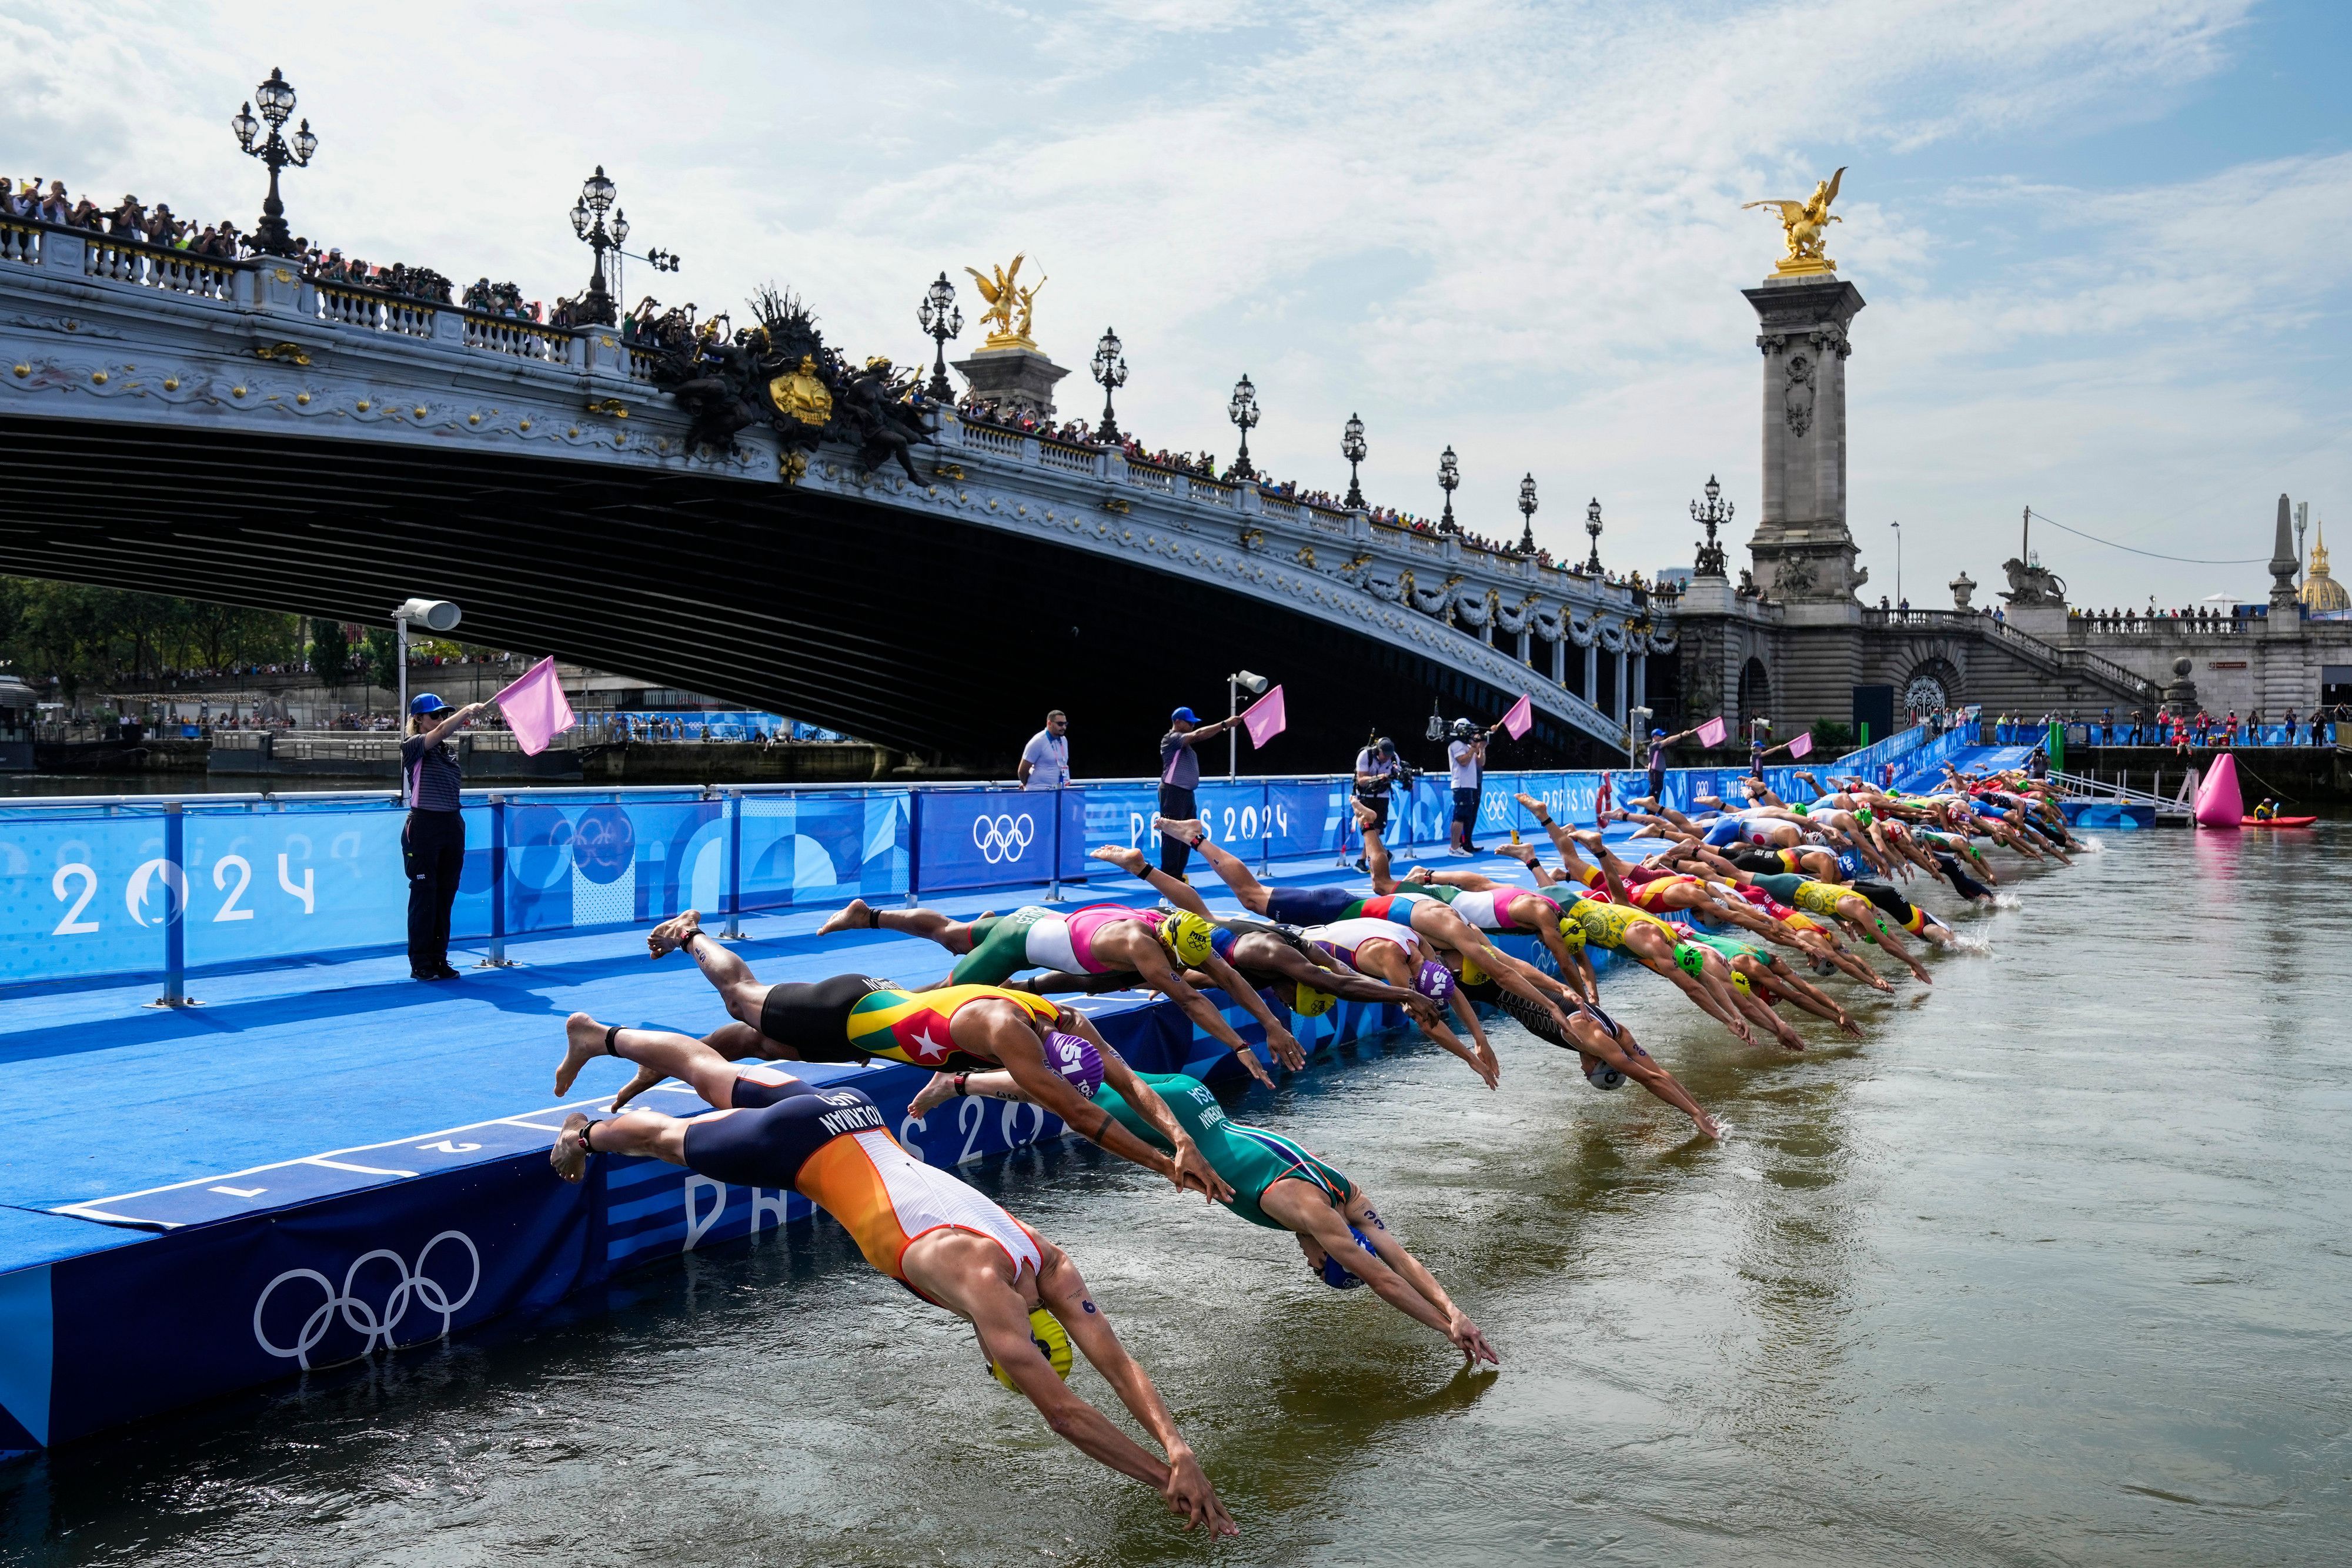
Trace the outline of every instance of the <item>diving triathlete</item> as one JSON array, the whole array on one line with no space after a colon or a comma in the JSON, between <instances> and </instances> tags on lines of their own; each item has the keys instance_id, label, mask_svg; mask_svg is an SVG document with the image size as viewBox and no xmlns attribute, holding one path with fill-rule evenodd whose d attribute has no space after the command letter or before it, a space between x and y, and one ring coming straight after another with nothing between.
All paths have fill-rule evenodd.
<instances>
[{"instance_id":1,"label":"diving triathlete","mask_svg":"<svg viewBox=\"0 0 2352 1568\"><path fill-rule=\"evenodd\" d=\"M1901 962L1922 983L1933 985L1933 977L1912 956L1866 895L1849 888L1820 882L1791 873L1739 873L1737 878L1760 887L1776 899L1797 909L1820 917L1839 920Z\"/></svg>"},{"instance_id":2,"label":"diving triathlete","mask_svg":"<svg viewBox=\"0 0 2352 1568\"><path fill-rule=\"evenodd\" d=\"M1506 1011L1534 1037L1579 1055L1580 1069L1593 1088L1608 1091L1618 1089L1628 1080L1638 1082L1654 1097L1690 1116L1701 1133L1711 1139L1721 1138L1721 1126L1705 1112L1679 1082L1640 1046L1630 1029L1596 1007L1587 1005L1572 1018L1570 1032L1562 1035L1549 1015L1532 1007L1520 998L1484 982L1475 988L1493 993L1486 998Z\"/></svg>"},{"instance_id":3,"label":"diving triathlete","mask_svg":"<svg viewBox=\"0 0 2352 1568\"><path fill-rule=\"evenodd\" d=\"M957 986L908 993L880 978L847 974L812 983L762 984L740 956L702 932L691 910L656 928L666 947L685 949L713 985L734 1020L704 1039L721 1057L840 1062L881 1058L934 1070L1004 1068L1036 1093L1040 1103L1079 1129L1100 1122L1054 1072L1044 1055L1047 1036L1057 1030L1091 1039L1128 1087L1132 1074L1082 1015L1034 995L985 986ZM1180 1138L1175 1162L1111 1126L1106 1149L1167 1177L1180 1186L1217 1196L1213 1173ZM558 1093L581 1065L568 1055ZM1129 1095L1147 1109L1157 1103L1146 1088ZM641 1081L628 1093L651 1086Z\"/></svg>"},{"instance_id":4,"label":"diving triathlete","mask_svg":"<svg viewBox=\"0 0 2352 1568\"><path fill-rule=\"evenodd\" d=\"M1312 1273L1338 1290L1364 1284L1399 1311L1444 1335L1465 1354L1468 1365L1500 1363L1485 1335L1454 1303L1425 1266L1388 1229L1365 1191L1337 1169L1280 1134L1231 1120L1210 1089L1189 1075L1173 1073L1140 1075L1171 1109L1234 1194L1223 1206L1251 1224L1293 1233ZM935 1075L915 1098L909 1111L918 1116L962 1094L1025 1100L1030 1096L1005 1073ZM1095 1103L1148 1142L1160 1136L1108 1082L1096 1092Z\"/></svg>"},{"instance_id":5,"label":"diving triathlete","mask_svg":"<svg viewBox=\"0 0 2352 1568\"><path fill-rule=\"evenodd\" d=\"M722 1108L687 1121L639 1108L601 1120L575 1111L567 1117L549 1157L558 1176L578 1183L594 1154L655 1157L721 1183L795 1190L840 1221L874 1268L973 1324L992 1368L1032 1402L1054 1431L1096 1461L1159 1490L1171 1511L1216 1535L1239 1533L1146 1373L1125 1350L1068 1255L971 1186L914 1157L893 1138L878 1108L864 1092L842 1083L821 1089L772 1070L754 1069L709 1084ZM1166 1457L1157 1460L1068 1387L1054 1364L1056 1336L1085 1354ZM710 1049L684 1035L617 1029L603 1031L605 1050L637 1061L688 1057ZM1072 1089L1084 1116L1110 1124Z\"/></svg>"},{"instance_id":6,"label":"diving triathlete","mask_svg":"<svg viewBox=\"0 0 2352 1568\"><path fill-rule=\"evenodd\" d=\"M1192 915L1109 904L1088 905L1064 914L1035 904L964 923L930 910L877 910L858 898L824 922L817 934L878 928L924 937L960 956L945 984L1000 985L1032 967L1089 974L1132 972L1146 985L1162 991L1203 1031L1243 1057L1254 1074L1271 1083L1254 1054L1216 1008L1178 975L1178 967L1203 968L1259 1023L1276 1057L1293 1071L1304 1066L1304 1052L1285 1024L1214 951L1215 933L1206 921Z\"/></svg>"},{"instance_id":7,"label":"diving triathlete","mask_svg":"<svg viewBox=\"0 0 2352 1568\"><path fill-rule=\"evenodd\" d=\"M1207 859L1244 908L1279 923L1303 928L1360 916L1386 920L1412 928L1444 948L1475 963L1505 988L1553 1012L1564 1030L1568 1021L1558 1004L1538 988L1559 983L1496 948L1485 936L1440 901L1422 894L1363 894L1340 886L1268 886L1260 883L1243 862L1212 842L1202 822L1154 818L1156 830L1182 836ZM1360 804L1356 812L1360 827L1369 820L1377 834L1378 821Z\"/></svg>"}]
</instances>

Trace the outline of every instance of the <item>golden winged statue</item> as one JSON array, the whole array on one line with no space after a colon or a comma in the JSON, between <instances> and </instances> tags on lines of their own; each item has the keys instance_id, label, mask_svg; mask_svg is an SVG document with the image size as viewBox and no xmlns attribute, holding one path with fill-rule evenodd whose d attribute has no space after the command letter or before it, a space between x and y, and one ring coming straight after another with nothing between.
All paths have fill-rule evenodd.
<instances>
[{"instance_id":1,"label":"golden winged statue","mask_svg":"<svg viewBox=\"0 0 2352 1568\"><path fill-rule=\"evenodd\" d=\"M1775 267L1777 275L1834 273L1835 263L1824 255L1827 225L1843 220L1829 211L1837 197L1845 166L1841 166L1828 180L1818 183L1812 196L1805 201L1769 199L1743 204L1742 210L1759 207L1777 209L1784 226L1788 253Z\"/></svg>"},{"instance_id":2,"label":"golden winged statue","mask_svg":"<svg viewBox=\"0 0 2352 1568\"><path fill-rule=\"evenodd\" d=\"M1034 297L1046 280L1041 277L1036 286L1018 287L1017 278L1025 255L1017 253L1009 267L992 267L992 277L969 267L964 268L972 278L988 307L979 319L990 329L983 346L990 349L1013 348L1035 349L1031 333L1034 318Z\"/></svg>"}]
</instances>

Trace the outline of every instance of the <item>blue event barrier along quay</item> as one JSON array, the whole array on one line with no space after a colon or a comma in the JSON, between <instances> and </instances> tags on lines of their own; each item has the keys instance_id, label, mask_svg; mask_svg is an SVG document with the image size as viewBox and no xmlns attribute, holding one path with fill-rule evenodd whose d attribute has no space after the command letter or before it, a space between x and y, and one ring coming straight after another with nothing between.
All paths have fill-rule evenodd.
<instances>
[{"instance_id":1,"label":"blue event barrier along quay","mask_svg":"<svg viewBox=\"0 0 2352 1568\"><path fill-rule=\"evenodd\" d=\"M567 1012L703 1030L719 1019L710 989L683 958L650 966L634 926L691 905L740 931L747 962L771 982L855 970L921 982L947 967L937 946L882 931L814 936L820 915L853 897L927 902L962 916L1052 894L1147 902L1150 892L1085 853L1102 842L1150 848L1154 784L1137 779L1035 792L1000 788L536 790L467 797L470 845L457 929L485 964L462 984L423 988L406 978L398 808L382 795L16 800L0 817L0 1047L16 1124L0 1157L0 1450L33 1448L549 1306L635 1268L807 1218L796 1195L727 1187L659 1163L601 1157L577 1188L551 1179L544 1155L565 1111L603 1109L623 1078L593 1070L566 1103L547 1092ZM1203 785L1200 808L1218 837L1288 881L1349 880L1356 847L1345 778L1252 779ZM812 1079L856 1078L926 1160L949 1166L1062 1134L1034 1107L961 1100L916 1123L905 1112L922 1074L887 1064L806 1069ZM1076 1001L1139 1070L1239 1072L1171 1004L1129 994ZM1563 820L1592 821L1601 773L1490 773L1479 832L1533 829L1510 795L1528 792ZM1444 842L1452 802L1442 777L1395 791L1391 835L1401 850ZM1320 1052L1398 1027L1393 1010L1345 1003L1295 1030ZM1737 771L1670 773L1670 802L1719 790ZM700 1102L672 1087L647 1103L683 1114ZM1257 1029L1235 1008L1227 1019L1255 1043Z\"/></svg>"}]
</instances>

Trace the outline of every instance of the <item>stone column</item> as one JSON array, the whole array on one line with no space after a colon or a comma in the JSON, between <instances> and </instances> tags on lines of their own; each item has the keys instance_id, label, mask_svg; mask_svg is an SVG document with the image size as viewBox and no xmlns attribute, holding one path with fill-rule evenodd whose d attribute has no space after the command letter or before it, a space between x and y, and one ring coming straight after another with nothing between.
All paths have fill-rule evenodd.
<instances>
[{"instance_id":1,"label":"stone column","mask_svg":"<svg viewBox=\"0 0 2352 1568\"><path fill-rule=\"evenodd\" d=\"M1748 543L1757 582L1770 597L1787 602L1850 602L1868 574L1855 565L1856 548L1846 524L1845 362L1850 350L1848 325L1865 303L1853 286L1826 273L1768 278L1761 287L1742 291L1759 316L1762 360L1762 490L1758 529Z\"/></svg>"},{"instance_id":2,"label":"stone column","mask_svg":"<svg viewBox=\"0 0 2352 1568\"><path fill-rule=\"evenodd\" d=\"M1628 654L1622 650L1612 655L1612 689L1610 711L1611 716L1622 722L1627 711L1626 695Z\"/></svg>"},{"instance_id":3,"label":"stone column","mask_svg":"<svg viewBox=\"0 0 2352 1568\"><path fill-rule=\"evenodd\" d=\"M1647 706L1646 689L1646 654L1629 654L1632 670L1631 681L1632 690L1632 706Z\"/></svg>"},{"instance_id":4,"label":"stone column","mask_svg":"<svg viewBox=\"0 0 2352 1568\"><path fill-rule=\"evenodd\" d=\"M1554 684L1566 686L1566 653L1570 644L1564 633L1562 637L1552 644L1553 652L1551 675ZM1562 612L1564 618L1568 612L1564 606Z\"/></svg>"},{"instance_id":5,"label":"stone column","mask_svg":"<svg viewBox=\"0 0 2352 1568\"><path fill-rule=\"evenodd\" d=\"M1584 663L1583 695L1596 707L1601 706L1602 694L1599 682L1598 669L1599 645L1597 640L1584 648Z\"/></svg>"}]
</instances>

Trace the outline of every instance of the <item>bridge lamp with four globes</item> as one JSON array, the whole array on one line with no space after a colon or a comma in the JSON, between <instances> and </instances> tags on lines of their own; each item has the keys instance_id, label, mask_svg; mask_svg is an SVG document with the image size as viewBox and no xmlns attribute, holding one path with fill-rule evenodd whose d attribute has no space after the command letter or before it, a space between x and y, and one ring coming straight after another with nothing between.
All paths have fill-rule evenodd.
<instances>
[{"instance_id":1,"label":"bridge lamp with four globes","mask_svg":"<svg viewBox=\"0 0 2352 1568\"><path fill-rule=\"evenodd\" d=\"M268 125L268 137L257 145L262 124L253 116L251 101L244 104L231 124L243 152L262 160L269 170L269 185L262 217L253 241L254 249L264 254L289 257L296 252L286 221L278 183L281 168L307 166L319 143L304 119L290 142L280 134L297 102L296 89L283 79L281 69L274 68L268 79L257 87L253 98L261 104L261 116Z\"/></svg>"},{"instance_id":2,"label":"bridge lamp with four globes","mask_svg":"<svg viewBox=\"0 0 2352 1568\"><path fill-rule=\"evenodd\" d=\"M1342 455L1350 465L1350 483L1345 503L1349 509L1364 509L1366 503L1360 490L1358 475L1359 465L1368 455L1364 425L1358 415L1351 413L1343 429Z\"/></svg>"},{"instance_id":3,"label":"bridge lamp with four globes","mask_svg":"<svg viewBox=\"0 0 2352 1568\"><path fill-rule=\"evenodd\" d=\"M1585 569L1588 574L1596 577L1601 576L1603 570L1598 552L1598 540L1603 529L1601 505L1595 497L1588 505L1586 529L1591 540L1591 553Z\"/></svg>"},{"instance_id":4,"label":"bridge lamp with four globes","mask_svg":"<svg viewBox=\"0 0 2352 1568\"><path fill-rule=\"evenodd\" d=\"M1113 328L1107 328L1096 349L1091 363L1091 378L1104 388L1107 401L1096 435L1102 441L1116 444L1121 438L1116 423L1112 395L1115 389L1124 385L1128 378L1128 368L1123 357L1123 344Z\"/></svg>"},{"instance_id":5,"label":"bridge lamp with four globes","mask_svg":"<svg viewBox=\"0 0 2352 1568\"><path fill-rule=\"evenodd\" d=\"M1258 477L1248 461L1247 432L1260 422L1260 415L1253 383L1245 373L1236 384L1228 406L1229 418L1240 430L1240 447L1236 460L1228 476L1237 480L1253 480Z\"/></svg>"},{"instance_id":6,"label":"bridge lamp with four globes","mask_svg":"<svg viewBox=\"0 0 2352 1568\"><path fill-rule=\"evenodd\" d=\"M407 723L408 685L408 641L411 625L422 626L430 632L442 633L455 630L462 619L460 607L450 601L412 596L392 612L398 642L398 712L402 725Z\"/></svg>"},{"instance_id":7,"label":"bridge lamp with four globes","mask_svg":"<svg viewBox=\"0 0 2352 1568\"><path fill-rule=\"evenodd\" d=\"M1452 497L1460 483L1458 461L1449 444L1441 455L1437 479L1444 494L1444 506L1439 524L1440 532L1450 534L1460 532L1453 514Z\"/></svg>"},{"instance_id":8,"label":"bridge lamp with four globes","mask_svg":"<svg viewBox=\"0 0 2352 1568\"><path fill-rule=\"evenodd\" d=\"M1532 517L1538 508L1537 487L1530 472L1523 478L1518 496L1518 507L1523 515L1523 535L1519 549L1520 554L1532 557L1536 552L1536 546L1532 534Z\"/></svg>"},{"instance_id":9,"label":"bridge lamp with four globes","mask_svg":"<svg viewBox=\"0 0 2352 1568\"><path fill-rule=\"evenodd\" d=\"M617 312L606 282L604 251L617 249L628 232L625 217L616 214L615 225L608 231L604 214L613 209L617 189L600 165L583 185L581 194L570 214L577 236L591 246L594 256L591 284L577 306L577 319L609 326L617 322Z\"/></svg>"},{"instance_id":10,"label":"bridge lamp with four globes","mask_svg":"<svg viewBox=\"0 0 2352 1568\"><path fill-rule=\"evenodd\" d=\"M936 347L935 367L925 394L934 401L944 403L953 402L952 387L945 371L944 343L960 334L963 322L954 287L944 271L929 287L918 309L919 322L925 333L934 339Z\"/></svg>"},{"instance_id":11,"label":"bridge lamp with four globes","mask_svg":"<svg viewBox=\"0 0 2352 1568\"><path fill-rule=\"evenodd\" d=\"M1895 543L1897 557L1897 576L1895 589L1895 598L1898 607L1904 602L1902 585L1902 540L1901 525L1898 519L1890 523L1890 528L1895 530Z\"/></svg>"},{"instance_id":12,"label":"bridge lamp with four globes","mask_svg":"<svg viewBox=\"0 0 2352 1568\"><path fill-rule=\"evenodd\" d=\"M1244 669L1229 675L1229 720L1239 714L1238 695L1244 688L1254 696L1262 696L1270 685L1269 678ZM1237 744L1238 729L1228 731L1229 758L1228 782L1237 778Z\"/></svg>"}]
</instances>

